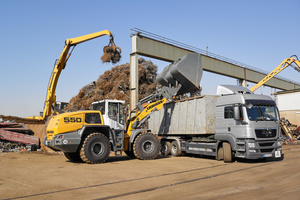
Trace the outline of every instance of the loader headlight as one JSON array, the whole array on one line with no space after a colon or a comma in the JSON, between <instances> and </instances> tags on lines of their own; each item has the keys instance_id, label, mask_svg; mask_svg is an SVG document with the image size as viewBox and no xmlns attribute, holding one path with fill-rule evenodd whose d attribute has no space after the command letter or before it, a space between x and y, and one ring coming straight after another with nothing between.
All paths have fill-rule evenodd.
<instances>
[{"instance_id":1,"label":"loader headlight","mask_svg":"<svg viewBox=\"0 0 300 200\"><path fill-rule=\"evenodd\" d=\"M255 148L256 146L256 144L254 143L248 143L248 148Z\"/></svg>"}]
</instances>

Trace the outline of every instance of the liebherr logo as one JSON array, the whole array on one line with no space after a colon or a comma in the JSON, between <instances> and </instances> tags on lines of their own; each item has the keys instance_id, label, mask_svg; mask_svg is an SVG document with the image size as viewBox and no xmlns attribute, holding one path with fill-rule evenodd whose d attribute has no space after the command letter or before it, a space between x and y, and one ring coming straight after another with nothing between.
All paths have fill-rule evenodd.
<instances>
[{"instance_id":1,"label":"liebherr logo","mask_svg":"<svg viewBox=\"0 0 300 200\"><path fill-rule=\"evenodd\" d=\"M148 107L147 106L147 110L149 110L158 105L164 102L164 100L161 100L152 105Z\"/></svg>"}]
</instances>

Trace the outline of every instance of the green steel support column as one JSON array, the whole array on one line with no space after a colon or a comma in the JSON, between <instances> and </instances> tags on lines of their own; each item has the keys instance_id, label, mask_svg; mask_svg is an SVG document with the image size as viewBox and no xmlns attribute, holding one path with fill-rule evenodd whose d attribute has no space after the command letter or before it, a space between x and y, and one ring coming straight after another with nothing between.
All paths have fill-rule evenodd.
<instances>
[{"instance_id":1,"label":"green steel support column","mask_svg":"<svg viewBox=\"0 0 300 200\"><path fill-rule=\"evenodd\" d=\"M136 106L138 102L138 54L136 53L132 53L130 56L130 111L132 111Z\"/></svg>"}]
</instances>

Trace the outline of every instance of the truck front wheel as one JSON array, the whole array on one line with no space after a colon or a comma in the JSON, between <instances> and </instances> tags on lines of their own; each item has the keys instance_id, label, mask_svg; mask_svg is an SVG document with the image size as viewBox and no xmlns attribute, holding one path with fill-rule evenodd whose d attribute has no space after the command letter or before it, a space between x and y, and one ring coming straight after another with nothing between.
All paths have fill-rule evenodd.
<instances>
[{"instance_id":1,"label":"truck front wheel","mask_svg":"<svg viewBox=\"0 0 300 200\"><path fill-rule=\"evenodd\" d=\"M173 141L171 144L171 155L175 157L178 156L179 156L183 153L182 152L179 145L177 141Z\"/></svg>"},{"instance_id":2,"label":"truck front wheel","mask_svg":"<svg viewBox=\"0 0 300 200\"><path fill-rule=\"evenodd\" d=\"M218 148L217 155L217 160L220 161L224 159L224 154L223 147L222 146Z\"/></svg>"},{"instance_id":3,"label":"truck front wheel","mask_svg":"<svg viewBox=\"0 0 300 200\"><path fill-rule=\"evenodd\" d=\"M226 142L224 142L223 145L223 151L224 155L223 158L225 163L228 163L233 161L232 156L232 152L230 143Z\"/></svg>"},{"instance_id":4,"label":"truck front wheel","mask_svg":"<svg viewBox=\"0 0 300 200\"><path fill-rule=\"evenodd\" d=\"M134 155L139 159L144 160L148 160L156 158L160 150L160 144L159 140L154 134L150 133L143 133L139 135L138 136L135 140L133 145Z\"/></svg>"},{"instance_id":5,"label":"truck front wheel","mask_svg":"<svg viewBox=\"0 0 300 200\"><path fill-rule=\"evenodd\" d=\"M80 150L80 156L83 161L90 164L102 163L106 161L108 159L110 152L110 145L109 141L107 137L101 133L93 133L89 135L88 135L84 141L81 149Z\"/></svg>"}]
</instances>

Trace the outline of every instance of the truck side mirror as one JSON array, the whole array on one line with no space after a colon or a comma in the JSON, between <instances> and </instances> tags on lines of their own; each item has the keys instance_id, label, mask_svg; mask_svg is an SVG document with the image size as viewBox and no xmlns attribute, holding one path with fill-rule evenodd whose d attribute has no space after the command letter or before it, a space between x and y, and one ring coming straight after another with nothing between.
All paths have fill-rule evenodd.
<instances>
[{"instance_id":1,"label":"truck side mirror","mask_svg":"<svg viewBox=\"0 0 300 200\"><path fill-rule=\"evenodd\" d=\"M234 119L238 121L240 121L240 116L241 118L240 113L240 107L238 106L234 106Z\"/></svg>"}]
</instances>

